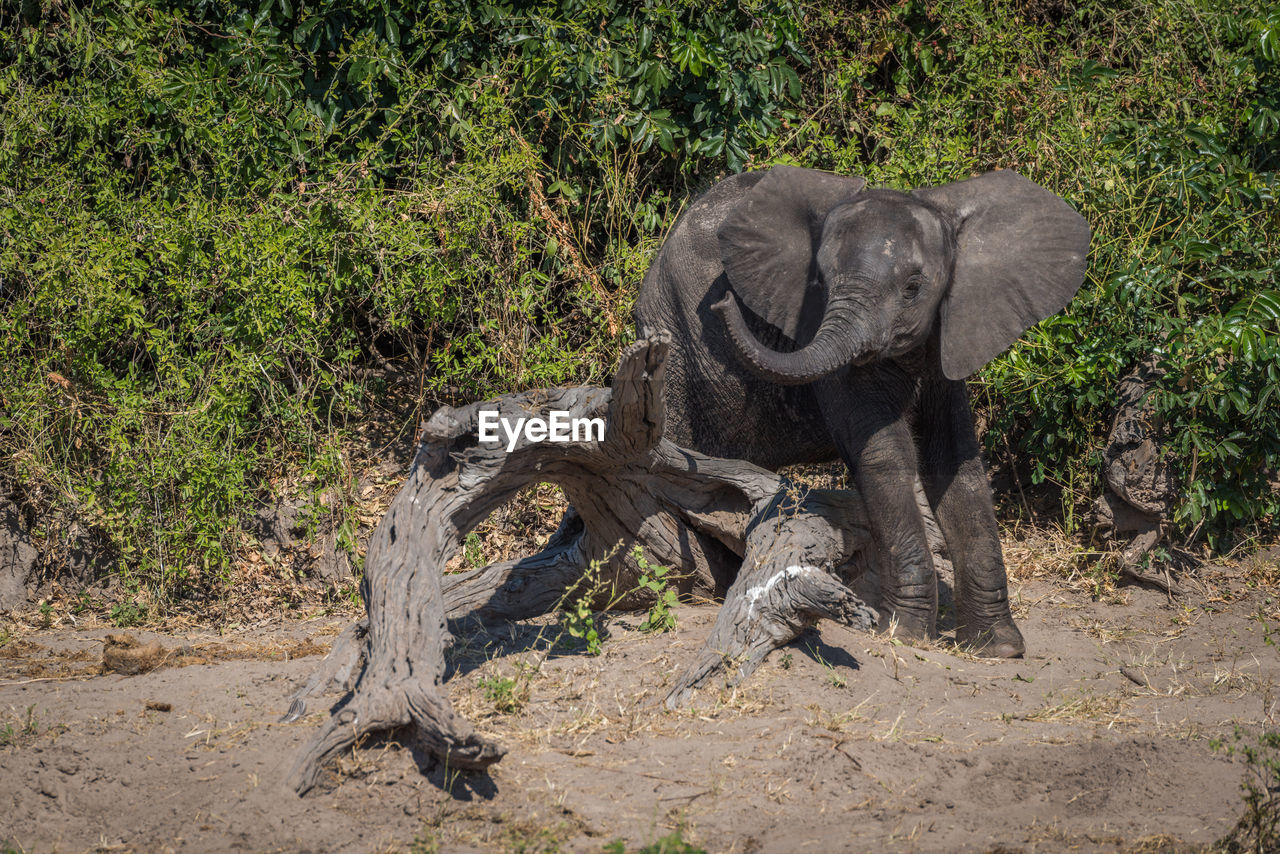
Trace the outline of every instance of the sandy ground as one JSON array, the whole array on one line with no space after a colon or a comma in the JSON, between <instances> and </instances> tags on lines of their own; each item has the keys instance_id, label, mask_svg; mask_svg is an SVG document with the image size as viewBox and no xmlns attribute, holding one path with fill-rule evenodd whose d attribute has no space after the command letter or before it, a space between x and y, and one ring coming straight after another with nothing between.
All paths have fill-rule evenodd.
<instances>
[{"instance_id":1,"label":"sandy ground","mask_svg":"<svg viewBox=\"0 0 1280 854\"><path fill-rule=\"evenodd\" d=\"M449 689L457 708L510 751L488 776L419 771L411 751L392 741L373 743L342 760L320 791L300 800L279 783L294 754L322 720L324 709L286 726L275 722L344 621L331 617L264 625L226 635L136 633L140 641L160 640L176 665L136 676L96 675L108 629L11 632L0 652L0 839L16 851L596 851L621 838L630 850L680 830L684 839L714 851L1180 850L1176 843L1207 844L1225 835L1241 813L1244 763L1210 747L1212 738L1274 725L1280 657L1264 639L1277 607L1264 590L1170 602L1162 592L1128 586L1100 601L1059 582L1032 579L1017 587L1017 610L1030 652L1022 661L975 661L940 645L921 649L825 623L771 659L738 690L702 691L694 708L674 713L660 709L664 687L692 656L711 627L715 606L683 606L674 634L642 635L635 616L610 617L602 656L548 647L557 625L527 625L458 642ZM493 690L498 675L515 679L507 692ZM508 695L520 708L499 711Z\"/></svg>"}]
</instances>

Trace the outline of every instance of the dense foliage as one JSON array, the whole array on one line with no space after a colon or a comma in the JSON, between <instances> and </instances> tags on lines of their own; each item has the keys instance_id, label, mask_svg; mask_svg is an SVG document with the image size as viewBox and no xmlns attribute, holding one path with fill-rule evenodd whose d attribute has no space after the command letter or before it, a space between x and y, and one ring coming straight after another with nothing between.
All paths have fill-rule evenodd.
<instances>
[{"instance_id":1,"label":"dense foliage","mask_svg":"<svg viewBox=\"0 0 1280 854\"><path fill-rule=\"evenodd\" d=\"M1247 13L1225 0L942 2L508 0L501 2L150 0L3 0L0 12L0 438L4 477L43 539L54 542L76 521L104 533L130 577L176 592L209 589L242 546L244 516L282 473L304 474L317 491L349 485L348 430L391 390L419 409L526 387L603 379L629 335L630 304L654 248L685 202L718 175L785 161L858 174L890 187L942 183L996 167L1014 167L1074 202L1095 227L1088 281L1077 301L984 371L974 391L989 413L991 453L1020 460L1034 479L1060 485L1068 520L1097 488L1099 451L1118 378L1153 353L1165 371L1154 398L1185 493L1177 514L1185 536L1280 525L1280 251L1276 195L1280 150L1280 12Z\"/></svg>"}]
</instances>

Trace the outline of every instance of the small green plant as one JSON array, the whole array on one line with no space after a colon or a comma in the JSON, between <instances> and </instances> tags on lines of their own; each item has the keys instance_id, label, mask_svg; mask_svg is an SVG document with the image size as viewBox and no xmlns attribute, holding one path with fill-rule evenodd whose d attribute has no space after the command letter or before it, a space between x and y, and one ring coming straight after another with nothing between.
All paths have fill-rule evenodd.
<instances>
[{"instance_id":1,"label":"small green plant","mask_svg":"<svg viewBox=\"0 0 1280 854\"><path fill-rule=\"evenodd\" d=\"M35 712L35 705L30 705L26 709L21 722L16 729L13 723L6 723L0 730L0 747L13 745L17 745L21 737L33 737L39 734L39 722Z\"/></svg>"},{"instance_id":2,"label":"small green plant","mask_svg":"<svg viewBox=\"0 0 1280 854\"><path fill-rule=\"evenodd\" d=\"M656 598L649 610L646 619L640 626L640 630L647 633L661 633L674 630L676 626L676 619L673 609L678 600L676 591L668 586L671 569L665 566L655 565L646 559L640 546L635 546L631 556L642 573L637 582L637 590L647 590L653 593Z\"/></svg>"},{"instance_id":3,"label":"small green plant","mask_svg":"<svg viewBox=\"0 0 1280 854\"><path fill-rule=\"evenodd\" d=\"M834 687L841 689L847 688L848 683L847 678L838 672L834 666L823 658L816 648L810 645L809 649L814 658L826 671L826 680Z\"/></svg>"},{"instance_id":4,"label":"small green plant","mask_svg":"<svg viewBox=\"0 0 1280 854\"><path fill-rule=\"evenodd\" d=\"M523 706L527 698L528 691L527 684L524 680L495 674L489 677L478 680L478 686L483 690L485 699L493 705L496 711L502 714L512 714L518 712Z\"/></svg>"},{"instance_id":5,"label":"small green plant","mask_svg":"<svg viewBox=\"0 0 1280 854\"><path fill-rule=\"evenodd\" d=\"M1119 580L1120 571L1113 558L1104 558L1094 562L1086 572L1091 588L1090 595L1093 600L1098 601L1109 591L1114 589Z\"/></svg>"},{"instance_id":6,"label":"small green plant","mask_svg":"<svg viewBox=\"0 0 1280 854\"><path fill-rule=\"evenodd\" d=\"M602 651L602 638L596 623L596 609L593 605L605 587L601 576L603 567L610 557L591 561L587 570L577 584L565 592L559 606L563 628L560 638L566 635L585 644L587 653L591 655L599 655ZM600 610L608 610L617 600L616 596Z\"/></svg>"},{"instance_id":7,"label":"small green plant","mask_svg":"<svg viewBox=\"0 0 1280 854\"><path fill-rule=\"evenodd\" d=\"M565 630L569 636L586 644L588 655L599 655L602 651L602 644L600 635L595 622L595 613L591 605L590 597L584 595L578 598L562 611Z\"/></svg>"},{"instance_id":8,"label":"small green plant","mask_svg":"<svg viewBox=\"0 0 1280 854\"><path fill-rule=\"evenodd\" d=\"M499 847L514 854L560 854L566 829L566 823L562 821L552 826L533 826L529 824L516 822L508 825L500 840Z\"/></svg>"},{"instance_id":9,"label":"small green plant","mask_svg":"<svg viewBox=\"0 0 1280 854\"><path fill-rule=\"evenodd\" d=\"M74 614L79 615L95 609L96 603L86 589L81 589L77 595L75 603L72 608Z\"/></svg>"},{"instance_id":10,"label":"small green plant","mask_svg":"<svg viewBox=\"0 0 1280 854\"><path fill-rule=\"evenodd\" d=\"M1164 546L1157 546L1142 557L1139 564L1144 572L1153 573L1157 573L1172 560L1172 556Z\"/></svg>"},{"instance_id":11,"label":"small green plant","mask_svg":"<svg viewBox=\"0 0 1280 854\"><path fill-rule=\"evenodd\" d=\"M137 603L129 601L113 604L108 613L108 617L115 626L122 628L137 626L145 622L147 614L145 608Z\"/></svg>"},{"instance_id":12,"label":"small green plant","mask_svg":"<svg viewBox=\"0 0 1280 854\"><path fill-rule=\"evenodd\" d=\"M780 665L785 671L791 669L793 662L793 654L789 652L781 656Z\"/></svg>"},{"instance_id":13,"label":"small green plant","mask_svg":"<svg viewBox=\"0 0 1280 854\"><path fill-rule=\"evenodd\" d=\"M1253 619L1260 623L1262 627L1264 636L1264 643L1276 649L1280 649L1280 639L1278 639L1280 632L1269 620L1264 609L1260 607L1258 612ZM0 647L3 647L3 635L0 635Z\"/></svg>"},{"instance_id":14,"label":"small green plant","mask_svg":"<svg viewBox=\"0 0 1280 854\"><path fill-rule=\"evenodd\" d=\"M47 628L51 626L52 622L53 607L49 600L44 600L39 604L40 623L43 628Z\"/></svg>"},{"instance_id":15,"label":"small green plant","mask_svg":"<svg viewBox=\"0 0 1280 854\"><path fill-rule=\"evenodd\" d=\"M425 830L423 832L415 836L410 845L409 850L410 854L437 854L440 850L440 841L431 833Z\"/></svg>"},{"instance_id":16,"label":"small green plant","mask_svg":"<svg viewBox=\"0 0 1280 854\"><path fill-rule=\"evenodd\" d=\"M472 531L465 536L463 543L463 559L466 564L475 568L480 568L484 566L485 562L482 552L482 543L480 537L476 532Z\"/></svg>"},{"instance_id":17,"label":"small green plant","mask_svg":"<svg viewBox=\"0 0 1280 854\"><path fill-rule=\"evenodd\" d=\"M1230 834L1218 843L1222 849L1233 854L1248 852L1267 852L1280 850L1280 731L1270 730L1264 731L1251 740L1244 729L1236 726L1231 743L1216 739L1211 742L1212 748L1225 752L1227 756L1241 755L1245 761L1245 777L1241 784L1246 810Z\"/></svg>"},{"instance_id":18,"label":"small green plant","mask_svg":"<svg viewBox=\"0 0 1280 854\"><path fill-rule=\"evenodd\" d=\"M707 854L705 849L684 840L680 828L670 834L635 850L632 854ZM614 840L604 846L602 850L603 854L628 854L624 840Z\"/></svg>"},{"instance_id":19,"label":"small green plant","mask_svg":"<svg viewBox=\"0 0 1280 854\"><path fill-rule=\"evenodd\" d=\"M360 591L360 584L354 583L341 587L338 593L338 598L346 600L352 607L359 608L363 606L363 600Z\"/></svg>"}]
</instances>

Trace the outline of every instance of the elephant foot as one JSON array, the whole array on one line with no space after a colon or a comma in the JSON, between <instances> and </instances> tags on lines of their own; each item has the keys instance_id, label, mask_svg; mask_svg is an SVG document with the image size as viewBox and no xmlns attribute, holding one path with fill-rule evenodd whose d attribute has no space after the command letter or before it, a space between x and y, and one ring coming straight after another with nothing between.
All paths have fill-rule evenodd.
<instances>
[{"instance_id":1,"label":"elephant foot","mask_svg":"<svg viewBox=\"0 0 1280 854\"><path fill-rule=\"evenodd\" d=\"M880 623L884 633L892 637L909 642L929 642L936 637L936 624L935 619L931 619L931 615L898 609L888 612L888 620L882 619Z\"/></svg>"},{"instance_id":2,"label":"elephant foot","mask_svg":"<svg viewBox=\"0 0 1280 854\"><path fill-rule=\"evenodd\" d=\"M1010 617L986 627L978 628L961 627L957 631L957 643L978 656L990 658L1021 658L1025 652L1025 644L1021 632Z\"/></svg>"}]
</instances>

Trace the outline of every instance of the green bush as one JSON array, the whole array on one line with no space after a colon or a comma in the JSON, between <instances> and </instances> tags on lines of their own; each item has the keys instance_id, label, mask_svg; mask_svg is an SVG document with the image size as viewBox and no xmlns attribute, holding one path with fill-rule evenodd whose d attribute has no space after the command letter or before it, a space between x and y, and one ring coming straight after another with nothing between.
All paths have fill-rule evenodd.
<instances>
[{"instance_id":1,"label":"green bush","mask_svg":"<svg viewBox=\"0 0 1280 854\"><path fill-rule=\"evenodd\" d=\"M905 188L954 180L993 168L1013 167L1073 202L1092 223L1093 239L1085 287L1066 311L1040 324L972 382L975 398L988 417L987 450L1060 491L1068 523L1099 488L1101 452L1119 378L1153 353L1164 371L1152 398L1182 491L1175 518L1183 532L1217 538L1239 527L1276 529L1280 516L1279 312L1280 232L1276 208L1280 73L1280 12L1252 19L1225 2L1182 0L1141 3L1078 2L989 4L968 0L934 3L908 1L888 7L870 5L851 12L822 3L809 29L814 66L803 89L835 94L803 111L807 118L783 148L795 162L864 174L876 183Z\"/></svg>"},{"instance_id":2,"label":"green bush","mask_svg":"<svg viewBox=\"0 0 1280 854\"><path fill-rule=\"evenodd\" d=\"M1250 17L1222 0L855 3L538 0L439 3L188 0L0 3L0 356L0 444L9 490L22 500L38 539L52 543L78 520L106 536L131 581L174 595L201 594L225 583L254 503L288 480L349 497L352 428L394 391L412 413L528 387L605 380L628 329L633 294L663 233L696 190L729 171L779 161L864 174L875 183L903 187L945 182L996 167L1014 167L1075 203L1095 226L1088 280L1076 302L990 366L973 385L988 415L990 452L1022 460L1032 478L1061 486L1068 519L1097 487L1100 449L1117 378L1152 353L1166 369L1154 397L1186 493L1177 517L1184 533L1218 538L1238 527L1276 529L1279 453L1276 168L1280 158L1280 20L1275 12Z\"/></svg>"},{"instance_id":3,"label":"green bush","mask_svg":"<svg viewBox=\"0 0 1280 854\"><path fill-rule=\"evenodd\" d=\"M1249 733L1236 725L1231 740L1213 739L1210 743L1215 751L1222 751L1228 756L1241 756L1246 769L1240 786L1245 806L1243 813L1229 834L1216 843L1219 849L1230 854L1272 851L1280 846L1280 806L1277 802L1277 794L1280 790L1280 732L1268 729L1258 733Z\"/></svg>"},{"instance_id":4,"label":"green bush","mask_svg":"<svg viewBox=\"0 0 1280 854\"><path fill-rule=\"evenodd\" d=\"M418 409L529 387L604 380L627 330L630 301L651 249L671 215L672 181L690 181L702 161L734 166L785 118L778 97L796 91L797 25L791 4L644 5L601 2L435 3L419 16L417 4L123 1L92 3L26 3L0 10L0 185L0 330L7 375L0 379L0 427L13 487L44 526L47 507L106 531L125 573L176 594L221 583L243 537L238 520L283 472L306 473L317 494L349 482L343 430L383 388L367 379L371 367L412 390Z\"/></svg>"}]
</instances>

